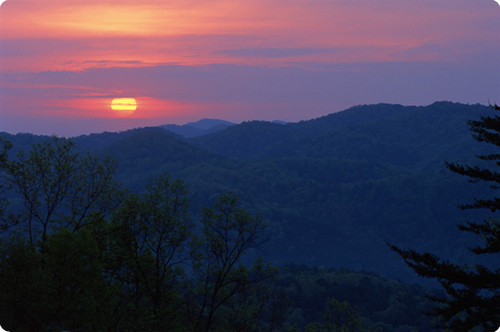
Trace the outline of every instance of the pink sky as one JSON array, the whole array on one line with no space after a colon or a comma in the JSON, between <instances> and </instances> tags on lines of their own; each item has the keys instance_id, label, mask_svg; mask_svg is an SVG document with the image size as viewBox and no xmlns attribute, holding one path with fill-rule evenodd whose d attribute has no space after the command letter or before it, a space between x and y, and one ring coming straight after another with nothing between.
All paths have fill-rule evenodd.
<instances>
[{"instance_id":1,"label":"pink sky","mask_svg":"<svg viewBox=\"0 0 500 332\"><path fill-rule=\"evenodd\" d=\"M203 118L219 118L236 122L255 119L295 121L314 118L357 105L383 102L410 105L426 105L439 100L472 103L500 102L500 6L492 0L237 0L198 0L182 1L150 0L7 0L0 8L0 131L73 136L86 133L123 130L136 127L193 121ZM138 110L128 117L120 116L110 109L111 99L120 97L137 98Z\"/></svg>"}]
</instances>

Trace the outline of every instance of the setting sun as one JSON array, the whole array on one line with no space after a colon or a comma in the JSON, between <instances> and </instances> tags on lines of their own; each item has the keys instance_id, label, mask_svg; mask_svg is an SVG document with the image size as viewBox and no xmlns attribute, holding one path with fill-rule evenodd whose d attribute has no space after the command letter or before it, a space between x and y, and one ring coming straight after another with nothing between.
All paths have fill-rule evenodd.
<instances>
[{"instance_id":1,"label":"setting sun","mask_svg":"<svg viewBox=\"0 0 500 332\"><path fill-rule=\"evenodd\" d=\"M136 111L137 107L137 103L135 99L133 98L116 98L112 100L111 105L111 109L117 114L121 116L127 116L131 115Z\"/></svg>"}]
</instances>

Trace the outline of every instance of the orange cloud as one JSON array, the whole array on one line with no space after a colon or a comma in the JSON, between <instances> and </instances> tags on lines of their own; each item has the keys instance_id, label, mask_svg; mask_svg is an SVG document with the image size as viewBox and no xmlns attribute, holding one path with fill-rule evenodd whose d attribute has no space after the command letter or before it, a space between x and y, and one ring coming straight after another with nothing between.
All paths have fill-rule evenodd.
<instances>
[{"instance_id":1,"label":"orange cloud","mask_svg":"<svg viewBox=\"0 0 500 332\"><path fill-rule=\"evenodd\" d=\"M56 37L60 38L71 37L147 36L164 36L194 34L239 33L263 25L255 20L255 16L242 20L249 12L249 8L256 7L251 2L213 1L166 2L154 1L139 2L135 1L84 1L71 1L67 0L41 1L16 0L14 4L2 8L2 35L11 38L32 37L34 32L38 37ZM250 10L250 13L263 12L262 3L259 10Z\"/></svg>"},{"instance_id":2,"label":"orange cloud","mask_svg":"<svg viewBox=\"0 0 500 332\"><path fill-rule=\"evenodd\" d=\"M364 0L311 1L297 0L265 0L237 1L233 0L149 1L114 0L90 1L62 0L15 0L5 4L0 11L0 43L6 44L3 49L25 50L24 54L3 55L0 71L39 70L81 70L87 68L114 66L138 67L167 63L178 63L188 65L220 63L263 65L286 65L299 62L332 63L386 61L427 61L433 59L449 59L449 55L430 51L429 45L451 46L461 52L456 38L476 39L479 35L484 45L498 38L494 28L477 33L479 27L492 23L500 18L498 11L462 0L440 2L425 0L414 2L395 0L372 1ZM238 54L227 52L242 49L270 49L332 48L336 52L322 52L314 54L300 54L284 59ZM427 51L410 52L427 46Z\"/></svg>"},{"instance_id":3,"label":"orange cloud","mask_svg":"<svg viewBox=\"0 0 500 332\"><path fill-rule=\"evenodd\" d=\"M415 103L425 98L425 103L444 98L466 101L490 98L498 80L499 34L500 11L493 1L449 0L420 0L416 1L386 0L202 0L177 1L151 0L9 0L0 8L0 81L1 95L0 124L6 123L4 118L15 119L23 114L81 119L114 119L109 107L111 97L138 97L139 109L129 120L140 124L169 122L175 119L196 119L207 114L237 120L266 116L291 120L291 113L303 119L301 109L315 108L318 114L361 102L390 101ZM459 80L457 74L470 73ZM275 116L278 109L286 116ZM456 88L458 82L468 87Z\"/></svg>"}]
</instances>

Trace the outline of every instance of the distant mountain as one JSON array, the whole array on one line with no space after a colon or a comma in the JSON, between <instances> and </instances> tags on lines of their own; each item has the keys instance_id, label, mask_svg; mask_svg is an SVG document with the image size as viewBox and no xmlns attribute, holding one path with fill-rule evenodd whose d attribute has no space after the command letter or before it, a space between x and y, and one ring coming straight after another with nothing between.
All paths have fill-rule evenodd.
<instances>
[{"instance_id":1,"label":"distant mountain","mask_svg":"<svg viewBox=\"0 0 500 332\"><path fill-rule=\"evenodd\" d=\"M383 104L358 106L312 120L283 124L261 121L245 122L237 125L208 119L185 125L183 134L170 132L163 127L137 129L124 132L87 135L73 138L80 148L98 155L110 155L118 161L117 178L135 191L141 191L147 180L164 172L184 180L188 187L193 216L196 220L200 208L211 204L217 195L230 191L238 193L244 208L259 213L269 224L270 240L263 249L267 259L276 264L291 263L374 271L392 278L416 278L399 257L388 249L386 242L430 252L457 262L478 263L466 249L470 239L456 229L456 224L473 219L481 211L462 211L456 206L487 194L488 188L469 184L467 180L446 170L444 161L470 162L476 155L487 151L487 146L473 141L466 122L493 111L487 106L439 102L424 107ZM15 144L15 149L29 149L29 144L43 138L35 135L4 135ZM193 137L194 129L205 134Z\"/></svg>"},{"instance_id":2,"label":"distant mountain","mask_svg":"<svg viewBox=\"0 0 500 332\"><path fill-rule=\"evenodd\" d=\"M109 141L106 137L101 143L94 146L94 153L103 156L111 156L119 161L118 176L122 179L126 179L126 184L136 190L141 190L148 179L159 175L164 172L173 174L182 170L189 166L192 166L209 161L214 158L220 158L209 152L203 150L186 142L184 138L158 127L150 127L131 130L120 134ZM73 140L80 146L85 142L85 137L78 137Z\"/></svg>"},{"instance_id":3,"label":"distant mountain","mask_svg":"<svg viewBox=\"0 0 500 332\"><path fill-rule=\"evenodd\" d=\"M366 160L372 162L383 162L412 168L431 167L442 167L444 160L462 159L470 157L469 150L483 148L473 141L467 126L467 120L481 115L488 111L488 107L480 105L468 105L446 102L438 102L425 107L408 106L385 104L356 106L346 110L315 119L282 125L266 122L251 121L234 126L226 130L201 137L194 138L189 141L204 149L221 155L248 160L282 157L332 158L352 160Z\"/></svg>"},{"instance_id":4,"label":"distant mountain","mask_svg":"<svg viewBox=\"0 0 500 332\"><path fill-rule=\"evenodd\" d=\"M201 136L220 131L236 124L224 120L212 119L203 119L196 122L191 122L181 126L173 124L169 124L161 126L163 128L169 131L184 137L189 138Z\"/></svg>"}]
</instances>

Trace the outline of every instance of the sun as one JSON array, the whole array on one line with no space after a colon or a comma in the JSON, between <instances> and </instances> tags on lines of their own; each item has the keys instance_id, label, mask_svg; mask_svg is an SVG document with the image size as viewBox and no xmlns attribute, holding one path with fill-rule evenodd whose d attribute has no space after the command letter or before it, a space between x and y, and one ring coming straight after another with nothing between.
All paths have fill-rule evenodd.
<instances>
[{"instance_id":1,"label":"sun","mask_svg":"<svg viewBox=\"0 0 500 332\"><path fill-rule=\"evenodd\" d=\"M111 108L117 115L122 116L129 116L135 113L135 112L137 108L137 103L135 99L133 98L116 98L112 100L111 104Z\"/></svg>"}]
</instances>

